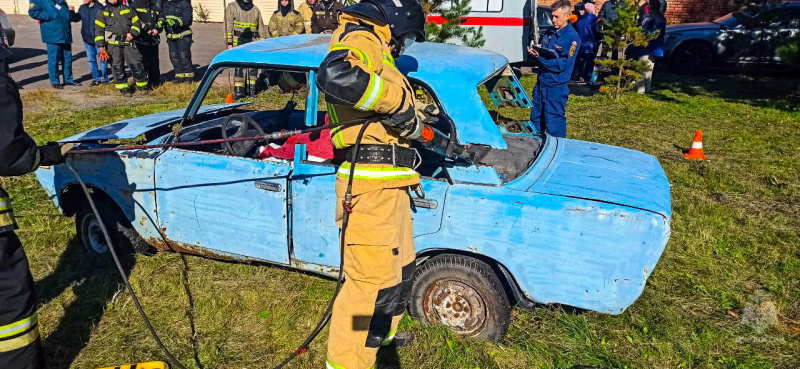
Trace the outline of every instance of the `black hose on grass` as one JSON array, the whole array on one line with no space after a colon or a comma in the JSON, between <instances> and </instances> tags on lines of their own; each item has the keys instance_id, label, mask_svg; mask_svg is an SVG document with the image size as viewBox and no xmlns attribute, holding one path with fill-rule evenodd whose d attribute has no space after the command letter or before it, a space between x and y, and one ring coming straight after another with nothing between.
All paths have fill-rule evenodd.
<instances>
[{"instance_id":1,"label":"black hose on grass","mask_svg":"<svg viewBox=\"0 0 800 369\"><path fill-rule=\"evenodd\" d=\"M342 228L340 238L340 259L339 272L334 294L321 318L315 327L298 348L273 369L281 369L294 359L307 352L308 347L321 332L331 319L333 306L343 284L345 235L349 222L349 216L351 212L352 186L358 153L364 133L369 125L369 117L351 122L335 125L340 127L351 126L362 124L354 146L355 154L349 170L347 188L345 194L345 199L342 204L343 210ZM77 172L69 163L65 162L66 165L78 181L86 196L93 212L97 219L116 265L127 289L131 296L135 306L146 326L159 347L173 365L180 369L186 369L165 346L150 322L129 282L129 277L125 272L112 243L111 238L87 187ZM85 150L80 153L112 151L118 150ZM319 126L301 132L321 130Z\"/></svg>"}]
</instances>

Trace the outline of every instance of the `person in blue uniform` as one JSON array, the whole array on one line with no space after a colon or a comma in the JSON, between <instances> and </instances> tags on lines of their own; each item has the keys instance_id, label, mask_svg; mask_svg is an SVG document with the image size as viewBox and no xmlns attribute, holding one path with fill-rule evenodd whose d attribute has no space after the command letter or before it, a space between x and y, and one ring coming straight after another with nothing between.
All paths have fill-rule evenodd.
<instances>
[{"instance_id":1,"label":"person in blue uniform","mask_svg":"<svg viewBox=\"0 0 800 369\"><path fill-rule=\"evenodd\" d=\"M599 32L598 27L598 20L594 13L594 5L591 3L583 3L575 5L580 14L574 25L580 38L580 46L572 74L572 80L576 81L589 82L595 65L594 61L598 51L598 38Z\"/></svg>"},{"instance_id":2,"label":"person in blue uniform","mask_svg":"<svg viewBox=\"0 0 800 369\"><path fill-rule=\"evenodd\" d=\"M570 79L580 45L580 38L574 27L570 26L569 17L572 6L569 0L559 0L553 5L552 20L555 27L544 35L541 47L555 52L555 58L551 58L547 55L541 55L534 49L529 46L528 51L538 62L540 69L532 96L533 106L531 112L531 121L536 129L540 132L546 132L553 136L560 137L566 137L566 120L565 111L569 92L567 84Z\"/></svg>"}]
</instances>

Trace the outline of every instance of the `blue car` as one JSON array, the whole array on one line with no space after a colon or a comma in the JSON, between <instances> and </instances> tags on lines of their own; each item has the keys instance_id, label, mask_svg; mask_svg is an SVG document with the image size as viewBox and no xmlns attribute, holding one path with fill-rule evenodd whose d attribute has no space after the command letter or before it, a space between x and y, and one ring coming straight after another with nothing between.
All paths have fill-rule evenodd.
<instances>
[{"instance_id":1,"label":"blue car","mask_svg":"<svg viewBox=\"0 0 800 369\"><path fill-rule=\"evenodd\" d=\"M411 193L418 267L409 312L427 323L443 323L460 335L496 340L506 334L512 305L532 308L546 303L618 315L639 298L669 239L671 215L670 185L662 167L654 156L623 148L556 137L534 131L530 121L513 121L502 114L503 109L529 107L531 102L503 56L490 51L437 43L417 43L394 63L410 79L421 99L437 104L441 111L439 128L457 139L460 144L483 145L489 152L479 165L449 160L419 148L419 168L425 195ZM335 277L339 263L338 229L334 221L336 202L333 179L342 155L319 155L329 137L311 135L306 143L245 141L231 145L212 143L188 147L152 148L70 156L69 161L90 187L117 244L135 251L164 250L244 262L266 263ZM152 144L214 140L324 124L326 117L324 98L312 82L329 46L329 35L300 35L263 40L217 54L185 110L168 111L117 122L63 139L85 149L114 147L122 140ZM96 216L90 211L75 178L64 165L38 169L39 182L64 214L76 216L77 234L90 253L107 253ZM251 77L249 96L229 104L222 103L237 70ZM280 152L288 147L295 151L290 157L255 157L270 147Z\"/></svg>"}]
</instances>

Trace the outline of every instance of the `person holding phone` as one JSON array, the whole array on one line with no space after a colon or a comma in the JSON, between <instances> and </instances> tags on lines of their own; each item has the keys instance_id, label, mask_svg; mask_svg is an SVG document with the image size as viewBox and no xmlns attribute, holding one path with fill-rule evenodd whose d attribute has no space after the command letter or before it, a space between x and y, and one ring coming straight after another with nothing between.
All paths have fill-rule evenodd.
<instances>
[{"instance_id":1,"label":"person holding phone","mask_svg":"<svg viewBox=\"0 0 800 369\"><path fill-rule=\"evenodd\" d=\"M569 18L572 7L570 0L559 0L553 5L552 20L555 28L550 30L544 35L541 47L528 47L528 51L535 59L539 66L539 72L532 96L531 122L538 132L545 132L556 137L566 137L566 119L565 112L569 91L567 84L570 79L578 50L580 46L580 37L574 28L570 24Z\"/></svg>"}]
</instances>

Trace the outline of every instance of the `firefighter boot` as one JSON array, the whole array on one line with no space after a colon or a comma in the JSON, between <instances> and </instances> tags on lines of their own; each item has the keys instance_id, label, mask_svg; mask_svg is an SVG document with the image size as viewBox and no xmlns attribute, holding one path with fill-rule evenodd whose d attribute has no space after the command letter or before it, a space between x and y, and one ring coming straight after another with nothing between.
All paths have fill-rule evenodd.
<instances>
[{"instance_id":1,"label":"firefighter boot","mask_svg":"<svg viewBox=\"0 0 800 369\"><path fill-rule=\"evenodd\" d=\"M391 340L392 341L382 347L395 348L401 348L409 346L413 343L415 337L412 332L397 332Z\"/></svg>"}]
</instances>

